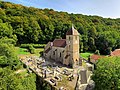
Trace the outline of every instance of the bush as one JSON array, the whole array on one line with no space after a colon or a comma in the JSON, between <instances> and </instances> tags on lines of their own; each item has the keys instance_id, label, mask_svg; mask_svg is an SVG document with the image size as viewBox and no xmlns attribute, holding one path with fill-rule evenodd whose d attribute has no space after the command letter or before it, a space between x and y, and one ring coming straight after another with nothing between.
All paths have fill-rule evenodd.
<instances>
[{"instance_id":1,"label":"bush","mask_svg":"<svg viewBox=\"0 0 120 90\"><path fill-rule=\"evenodd\" d=\"M28 48L30 53L33 54L35 53L35 48L31 45L30 44Z\"/></svg>"},{"instance_id":2,"label":"bush","mask_svg":"<svg viewBox=\"0 0 120 90\"><path fill-rule=\"evenodd\" d=\"M120 90L120 57L105 57L107 58L102 58L99 60L98 61L96 65L96 69L93 74L92 78L95 82L95 90Z\"/></svg>"}]
</instances>

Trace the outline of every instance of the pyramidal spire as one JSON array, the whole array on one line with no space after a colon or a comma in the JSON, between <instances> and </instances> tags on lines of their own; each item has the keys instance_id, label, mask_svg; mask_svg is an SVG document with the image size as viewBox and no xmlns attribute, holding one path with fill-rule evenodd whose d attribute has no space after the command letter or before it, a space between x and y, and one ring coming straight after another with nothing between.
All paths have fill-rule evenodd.
<instances>
[{"instance_id":1,"label":"pyramidal spire","mask_svg":"<svg viewBox=\"0 0 120 90\"><path fill-rule=\"evenodd\" d=\"M75 29L73 24L72 23L70 30L67 31L66 35L79 35L78 31Z\"/></svg>"}]
</instances>

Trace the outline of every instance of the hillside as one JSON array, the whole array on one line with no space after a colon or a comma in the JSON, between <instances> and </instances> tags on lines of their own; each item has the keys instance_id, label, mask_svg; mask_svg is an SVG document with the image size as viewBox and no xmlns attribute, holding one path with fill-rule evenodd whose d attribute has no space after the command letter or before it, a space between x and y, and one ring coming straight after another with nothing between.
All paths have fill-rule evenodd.
<instances>
[{"instance_id":1,"label":"hillside","mask_svg":"<svg viewBox=\"0 0 120 90\"><path fill-rule=\"evenodd\" d=\"M69 14L66 12L61 12L55 11L52 9L40 9L32 7L27 7L20 5L7 2L0 2L0 38L6 37L14 39L17 44L17 45L25 43L46 43L49 41L51 41L56 38L61 38L61 37L65 38L65 34L68 29L70 28L72 23L73 23L77 30L79 31L81 40L80 41L80 46L81 46L80 50L84 52L86 51L90 51L94 52L95 50L99 50L101 54L109 54L111 50L113 50L116 48L120 48L120 19L116 19L104 18L97 16L88 16L80 14Z\"/></svg>"}]
</instances>

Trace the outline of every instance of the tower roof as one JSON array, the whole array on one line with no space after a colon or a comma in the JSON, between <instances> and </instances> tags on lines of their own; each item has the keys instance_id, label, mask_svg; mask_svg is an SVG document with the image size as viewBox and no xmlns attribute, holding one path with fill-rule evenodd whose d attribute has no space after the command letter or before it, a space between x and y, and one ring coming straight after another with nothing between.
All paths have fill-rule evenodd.
<instances>
[{"instance_id":1,"label":"tower roof","mask_svg":"<svg viewBox=\"0 0 120 90\"><path fill-rule=\"evenodd\" d=\"M79 35L78 31L74 28L73 23L72 26L70 29L70 30L67 31L66 35Z\"/></svg>"}]
</instances>

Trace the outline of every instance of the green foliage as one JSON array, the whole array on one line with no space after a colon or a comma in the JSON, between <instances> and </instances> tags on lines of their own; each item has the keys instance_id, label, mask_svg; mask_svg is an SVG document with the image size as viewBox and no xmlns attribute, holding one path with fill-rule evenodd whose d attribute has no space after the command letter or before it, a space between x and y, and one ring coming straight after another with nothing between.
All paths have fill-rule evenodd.
<instances>
[{"instance_id":1,"label":"green foliage","mask_svg":"<svg viewBox=\"0 0 120 90\"><path fill-rule=\"evenodd\" d=\"M92 78L95 82L95 90L120 90L120 57L108 57L106 58L101 58L98 62L96 66L97 66L96 70L95 70L93 75Z\"/></svg>"},{"instance_id":2,"label":"green foliage","mask_svg":"<svg viewBox=\"0 0 120 90\"><path fill-rule=\"evenodd\" d=\"M89 59L87 58L93 54L94 53L88 52L84 53L80 53L80 55L82 58Z\"/></svg>"},{"instance_id":3,"label":"green foliage","mask_svg":"<svg viewBox=\"0 0 120 90\"><path fill-rule=\"evenodd\" d=\"M80 14L69 14L65 12L58 12L51 9L39 9L31 7L27 7L20 5L14 4L7 2L0 2L0 38L7 37L15 40L15 43L17 40L17 45L29 43L36 43L34 44L46 43L55 39L56 38L61 38L61 37L65 38L66 31L70 29L72 22L76 27L76 28L80 34L81 40L80 39L81 46L80 51L87 52L85 51L90 51L95 52L95 50L99 50L101 54L109 54L111 50L113 50L117 48L120 48L120 23L120 19L116 19L104 18L97 16L88 16Z\"/></svg>"},{"instance_id":4,"label":"green foliage","mask_svg":"<svg viewBox=\"0 0 120 90\"><path fill-rule=\"evenodd\" d=\"M36 78L35 80L36 77L35 74L30 74L26 76L20 75L21 74L16 74L15 71L11 70L11 69L7 67L5 68L0 68L0 90L36 90L36 86L35 82Z\"/></svg>"},{"instance_id":5,"label":"green foliage","mask_svg":"<svg viewBox=\"0 0 120 90\"><path fill-rule=\"evenodd\" d=\"M35 51L35 55L39 56L43 56L43 54L44 48L36 48Z\"/></svg>"},{"instance_id":6,"label":"green foliage","mask_svg":"<svg viewBox=\"0 0 120 90\"><path fill-rule=\"evenodd\" d=\"M35 52L35 48L31 45L30 44L28 48L31 54L34 54Z\"/></svg>"},{"instance_id":7,"label":"green foliage","mask_svg":"<svg viewBox=\"0 0 120 90\"><path fill-rule=\"evenodd\" d=\"M36 90L36 85L35 80L36 82L36 76L34 74L30 74L26 73L24 76L18 73L17 74L15 70L17 70L21 68L22 66L22 65L18 59L17 55L16 50L13 44L12 44L14 40L10 39L6 37L1 39L0 40L0 90Z\"/></svg>"},{"instance_id":8,"label":"green foliage","mask_svg":"<svg viewBox=\"0 0 120 90\"><path fill-rule=\"evenodd\" d=\"M23 48L15 47L16 50L18 55L23 54L30 54L28 50L29 49Z\"/></svg>"},{"instance_id":9,"label":"green foliage","mask_svg":"<svg viewBox=\"0 0 120 90\"><path fill-rule=\"evenodd\" d=\"M30 45L31 45L35 48L44 48L45 46L45 44L21 44L20 47L23 48L28 48L29 46Z\"/></svg>"},{"instance_id":10,"label":"green foliage","mask_svg":"<svg viewBox=\"0 0 120 90\"><path fill-rule=\"evenodd\" d=\"M12 36L13 31L11 25L7 23L0 23L0 38L7 36L8 37L12 37Z\"/></svg>"},{"instance_id":11,"label":"green foliage","mask_svg":"<svg viewBox=\"0 0 120 90\"><path fill-rule=\"evenodd\" d=\"M100 53L101 52L104 54L110 54L110 52L113 48L117 48L118 46L118 42L120 38L120 33L117 31L105 31L103 32L102 32L98 34L98 38L96 39L98 39L96 43L96 45L98 49L99 51L100 49ZM103 51L104 51L105 52L103 52Z\"/></svg>"},{"instance_id":12,"label":"green foliage","mask_svg":"<svg viewBox=\"0 0 120 90\"><path fill-rule=\"evenodd\" d=\"M9 42L5 43L4 43L1 41L5 39L0 39L1 43L0 41L0 65L3 66L13 66L11 67L19 65L20 63L17 57L17 55L15 49L13 45L8 43ZM6 41L10 41L8 40L6 39Z\"/></svg>"},{"instance_id":13,"label":"green foliage","mask_svg":"<svg viewBox=\"0 0 120 90\"><path fill-rule=\"evenodd\" d=\"M0 39L0 43L11 44L15 45L16 43L17 42L13 39L6 37L4 37Z\"/></svg>"}]
</instances>

